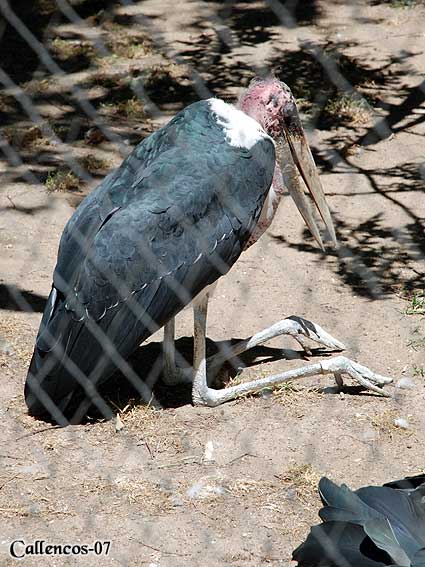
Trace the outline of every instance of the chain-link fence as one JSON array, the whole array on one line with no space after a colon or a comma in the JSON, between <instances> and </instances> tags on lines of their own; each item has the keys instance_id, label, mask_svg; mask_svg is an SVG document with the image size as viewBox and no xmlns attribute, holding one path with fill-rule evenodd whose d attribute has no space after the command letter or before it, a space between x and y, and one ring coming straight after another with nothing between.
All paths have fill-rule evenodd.
<instances>
[{"instance_id":1,"label":"chain-link fence","mask_svg":"<svg viewBox=\"0 0 425 567\"><path fill-rule=\"evenodd\" d=\"M3 437L0 517L4 517L2 565L14 564L11 548L30 565L52 560L52 564L189 565L286 565L316 519L319 503L315 492L321 474L352 485L380 483L421 471L423 378L424 250L424 109L422 3L375 2L337 3L282 1L258 2L98 2L90 0L39 0L34 3L1 1L0 129L2 190L0 206L1 276L0 366L2 375ZM202 103L156 134L187 105L215 97L235 103L256 75L264 82L271 75L291 86L325 189L340 245L323 254L285 194L269 231L244 252L274 174L268 142L258 155L249 143L241 157L223 150L225 139ZM347 343L347 357L395 380L383 389L392 399L366 394L360 386L383 386L378 376L344 361L331 366L340 344L333 336ZM199 294L220 279L210 303L205 335L206 304ZM348 372L355 381L339 393L331 381ZM243 384L259 379L256 396L246 398ZM71 546L50 558L45 545ZM266 377L284 376L272 394ZM219 406L234 391L246 399ZM198 296L194 325L187 306ZM35 336L44 312L32 362ZM192 407L192 401L219 408Z\"/></svg>"}]
</instances>

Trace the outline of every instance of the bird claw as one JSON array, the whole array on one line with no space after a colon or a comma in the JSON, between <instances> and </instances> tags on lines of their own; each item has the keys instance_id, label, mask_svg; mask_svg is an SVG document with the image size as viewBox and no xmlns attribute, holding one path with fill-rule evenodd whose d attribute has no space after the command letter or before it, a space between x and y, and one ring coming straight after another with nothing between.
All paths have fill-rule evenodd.
<instances>
[{"instance_id":1,"label":"bird claw","mask_svg":"<svg viewBox=\"0 0 425 567\"><path fill-rule=\"evenodd\" d=\"M311 349L307 344L305 338L307 338L323 346L332 350L345 350L346 346L323 329L320 325L298 316L291 316L286 319L290 319L294 326L294 331L290 333L299 344L300 344L307 354L311 354Z\"/></svg>"},{"instance_id":2,"label":"bird claw","mask_svg":"<svg viewBox=\"0 0 425 567\"><path fill-rule=\"evenodd\" d=\"M312 351L310 347L307 343L305 338L303 335L297 334L299 335L293 335L293 337L303 349L305 354L310 356L312 355Z\"/></svg>"},{"instance_id":3,"label":"bird claw","mask_svg":"<svg viewBox=\"0 0 425 567\"><path fill-rule=\"evenodd\" d=\"M368 368L343 356L337 356L321 363L322 370L324 374L332 373L339 388L342 388L343 384L342 374L346 374L366 388L387 397L392 396L381 387L392 382L391 378L380 375L372 371ZM292 321L293 327L290 333L293 337L302 347L307 354L311 354L311 351L306 342L306 338L314 341L332 350L345 350L345 345L333 337L317 324L298 316L292 316L287 318Z\"/></svg>"},{"instance_id":4,"label":"bird claw","mask_svg":"<svg viewBox=\"0 0 425 567\"><path fill-rule=\"evenodd\" d=\"M366 367L343 356L339 356L334 358L320 362L323 374L333 374L339 387L343 385L342 378L342 374L346 374L366 388L376 392L386 397L392 397L391 394L386 391L381 387L392 382L392 379L378 374Z\"/></svg>"}]
</instances>

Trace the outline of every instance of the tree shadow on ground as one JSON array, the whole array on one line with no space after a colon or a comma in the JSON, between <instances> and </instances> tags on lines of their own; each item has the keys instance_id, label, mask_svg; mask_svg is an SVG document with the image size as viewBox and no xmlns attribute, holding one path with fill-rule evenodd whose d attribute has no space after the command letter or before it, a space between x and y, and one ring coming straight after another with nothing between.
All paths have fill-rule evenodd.
<instances>
[{"instance_id":1,"label":"tree shadow on ground","mask_svg":"<svg viewBox=\"0 0 425 567\"><path fill-rule=\"evenodd\" d=\"M313 25L320 16L321 11L318 0L277 0L275 11L268 2L245 2L241 6L239 2L232 0L211 0L217 7L217 16L238 33L242 42L255 44L263 42L272 37L271 31L266 29L281 25L294 26ZM279 17L279 13L284 17Z\"/></svg>"},{"instance_id":2,"label":"tree shadow on ground","mask_svg":"<svg viewBox=\"0 0 425 567\"><path fill-rule=\"evenodd\" d=\"M14 12L38 39L48 57L65 72L63 76L52 74L48 64L37 57L18 31L8 24L2 38L5 57L3 68L23 90L25 114L16 98L7 91L0 96L0 115L5 121L1 133L17 159L33 173L38 181L44 183L49 175L57 173L63 160L63 150L40 125L44 123L71 151L95 153L99 150L126 155L130 147L154 130L155 125L151 118L155 110L170 115L199 98L190 68L194 69L211 93L221 96L247 85L255 72L262 73L274 68L279 78L289 84L312 125L329 131L343 125L357 134L360 119L365 109L347 95L317 55L318 50L335 65L338 71L369 103L378 104L384 91L397 88L401 97L400 72L392 67L402 59L393 57L378 66L345 54L355 44L329 42L318 45L304 45L296 49L277 49L261 68L253 69L234 50L241 44L253 46L273 38L283 20L267 5L222 2L212 6L212 20L201 12L194 25L199 31L181 51L178 65L160 52L167 53L167 46L158 44L154 29L147 26L143 15L117 13L120 2L103 3L96 0L87 0L72 7L79 21L71 23L56 5L39 1L33 4L20 1L13 5ZM321 14L317 1L300 2L288 0L279 3L282 14L289 13L296 25L313 24ZM73 171L85 192L93 186L73 165L66 164L68 170ZM420 92L411 94L397 116L417 106ZM27 134L35 119L39 124L31 139ZM14 65L15 59L25 63L22 67ZM12 56L8 46L17 44ZM341 113L341 99L345 109ZM89 172L92 177L98 172Z\"/></svg>"},{"instance_id":3,"label":"tree shadow on ground","mask_svg":"<svg viewBox=\"0 0 425 567\"><path fill-rule=\"evenodd\" d=\"M369 146L389 137L390 135L407 129L425 122L425 114L421 112L416 113L425 101L425 80L413 88L409 89L406 97L398 104L387 105L387 113L386 117L369 129L367 133L359 139L357 143L362 146ZM409 121L403 125L399 124L409 117Z\"/></svg>"},{"instance_id":4,"label":"tree shadow on ground","mask_svg":"<svg viewBox=\"0 0 425 567\"><path fill-rule=\"evenodd\" d=\"M401 8L410 8L414 7L418 5L422 5L425 3L424 0L371 0L371 5L374 6L383 4L387 4L396 9Z\"/></svg>"},{"instance_id":5,"label":"tree shadow on ground","mask_svg":"<svg viewBox=\"0 0 425 567\"><path fill-rule=\"evenodd\" d=\"M425 242L423 238L425 219L418 219L397 230L387 224L382 213L378 213L359 223L351 223L334 214L334 220L339 244L337 250L328 250L326 256L318 249L307 229L304 230L302 242L290 242L280 235L271 233L270 237L275 241L285 243L288 247L310 252L314 255L316 262L322 263L324 258L343 284L348 285L355 294L371 299L379 299L389 294L399 293L403 296L408 296L423 289L425 274L419 267L425 257Z\"/></svg>"},{"instance_id":6,"label":"tree shadow on ground","mask_svg":"<svg viewBox=\"0 0 425 567\"><path fill-rule=\"evenodd\" d=\"M230 88L246 87L254 74L266 75L272 72L291 87L301 109L308 116L311 126L326 130L333 130L341 126L349 128L356 132L367 122L372 107L381 105L386 90L396 89L401 96L409 91L400 84L403 73L397 66L415 54L409 52L396 56L390 56L384 63L376 64L346 53L358 44L352 41L337 42L333 41L303 44L297 49L276 48L268 60L258 67L250 67L240 55L232 55L233 50L243 43L243 37L233 25L232 13L236 10L234 4L228 10L228 18L221 18L211 24L200 18L198 24L200 33L182 48L182 58L200 73L210 91L218 96L225 97ZM270 23L269 40L275 32L279 21ZM251 30L253 34L262 32L255 26ZM236 33L237 40L232 36Z\"/></svg>"},{"instance_id":7,"label":"tree shadow on ground","mask_svg":"<svg viewBox=\"0 0 425 567\"><path fill-rule=\"evenodd\" d=\"M59 4L39 1L34 3L16 2L12 9L1 8L8 21L1 37L3 58L0 79L6 89L0 95L1 135L7 150L4 155L11 161L12 171L19 163L36 182L44 183L49 175L58 173L64 166L64 143L70 156L78 156L87 151L95 154L100 150L124 156L129 153L129 146L139 142L154 129L147 110L150 102L161 107L178 109L198 98L188 78L175 70L167 59L154 51L152 42L141 25L131 16L124 25L119 24L115 8L123 6L118 2L107 3L90 0L72 6L74 21L70 23L66 13L60 13ZM69 159L64 167L74 175L83 188L97 172L75 167ZM25 30L23 26L35 37L27 43L24 38ZM20 171L15 181L23 177Z\"/></svg>"}]
</instances>

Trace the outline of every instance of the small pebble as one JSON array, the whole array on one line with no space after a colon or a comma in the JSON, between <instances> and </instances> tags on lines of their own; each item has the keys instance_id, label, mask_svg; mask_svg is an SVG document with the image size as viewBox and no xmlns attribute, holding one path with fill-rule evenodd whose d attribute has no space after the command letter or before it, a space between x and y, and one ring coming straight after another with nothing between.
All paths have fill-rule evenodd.
<instances>
[{"instance_id":1,"label":"small pebble","mask_svg":"<svg viewBox=\"0 0 425 567\"><path fill-rule=\"evenodd\" d=\"M260 394L263 399L269 399L273 397L273 390L268 388L264 388L266 389L261 390Z\"/></svg>"},{"instance_id":2,"label":"small pebble","mask_svg":"<svg viewBox=\"0 0 425 567\"><path fill-rule=\"evenodd\" d=\"M115 431L117 432L121 431L124 427L124 425L121 419L120 418L119 414L117 414L115 420Z\"/></svg>"},{"instance_id":3,"label":"small pebble","mask_svg":"<svg viewBox=\"0 0 425 567\"><path fill-rule=\"evenodd\" d=\"M297 498L297 494L296 490L292 488L288 488L286 491L286 498L288 498L290 500L294 500Z\"/></svg>"},{"instance_id":4,"label":"small pebble","mask_svg":"<svg viewBox=\"0 0 425 567\"><path fill-rule=\"evenodd\" d=\"M214 445L212 441L208 441L205 446L204 454L204 458L206 461L210 461L214 460Z\"/></svg>"},{"instance_id":5,"label":"small pebble","mask_svg":"<svg viewBox=\"0 0 425 567\"><path fill-rule=\"evenodd\" d=\"M396 383L396 387L402 389L413 389L415 386L414 381L409 377L403 377Z\"/></svg>"},{"instance_id":6,"label":"small pebble","mask_svg":"<svg viewBox=\"0 0 425 567\"><path fill-rule=\"evenodd\" d=\"M216 484L209 484L206 479L202 479L190 486L186 492L187 496L192 499L206 499L211 498L222 495L226 494L226 490L223 486Z\"/></svg>"},{"instance_id":7,"label":"small pebble","mask_svg":"<svg viewBox=\"0 0 425 567\"><path fill-rule=\"evenodd\" d=\"M403 429L408 429L409 427L409 423L406 419L402 418L397 418L394 420L394 424L398 427L402 428Z\"/></svg>"}]
</instances>

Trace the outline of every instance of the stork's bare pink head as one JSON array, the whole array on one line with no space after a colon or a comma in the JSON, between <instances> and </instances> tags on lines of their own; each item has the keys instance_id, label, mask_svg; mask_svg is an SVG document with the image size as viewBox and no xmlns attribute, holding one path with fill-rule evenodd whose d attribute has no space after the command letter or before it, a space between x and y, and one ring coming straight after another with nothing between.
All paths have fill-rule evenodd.
<instances>
[{"instance_id":1,"label":"stork's bare pink head","mask_svg":"<svg viewBox=\"0 0 425 567\"><path fill-rule=\"evenodd\" d=\"M282 127L285 123L286 128L291 129L292 117L296 111L296 107L295 100L289 87L278 79L274 77L270 77L262 79L257 77L252 80L249 86L240 97L238 103L238 107L261 124L265 131L274 138L278 137L282 131Z\"/></svg>"},{"instance_id":2,"label":"stork's bare pink head","mask_svg":"<svg viewBox=\"0 0 425 567\"><path fill-rule=\"evenodd\" d=\"M335 245L336 237L332 221L318 173L304 133L297 109L295 100L289 87L274 76L263 79L255 78L239 99L237 107L261 124L264 129L274 141L276 156L276 167L280 169L284 182L297 205L305 221L313 235L323 249L323 243L316 222L312 214L309 203L304 194L304 186L308 189Z\"/></svg>"}]
</instances>

